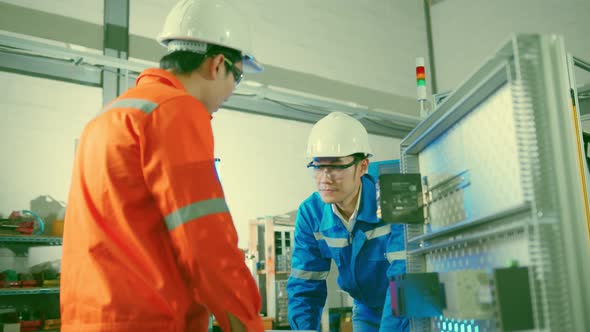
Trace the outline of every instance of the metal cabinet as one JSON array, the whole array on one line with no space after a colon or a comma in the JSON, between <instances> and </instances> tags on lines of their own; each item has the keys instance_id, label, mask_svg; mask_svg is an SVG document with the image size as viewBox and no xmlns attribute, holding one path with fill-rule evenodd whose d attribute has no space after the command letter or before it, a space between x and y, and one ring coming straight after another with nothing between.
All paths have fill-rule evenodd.
<instances>
[{"instance_id":1,"label":"metal cabinet","mask_svg":"<svg viewBox=\"0 0 590 332\"><path fill-rule=\"evenodd\" d=\"M274 326L288 326L287 311L287 299L286 284L291 268L291 255L294 238L295 212L285 215L263 217L250 221L250 232L249 251L254 257L256 264L255 275L262 298L262 314L274 318Z\"/></svg>"},{"instance_id":2,"label":"metal cabinet","mask_svg":"<svg viewBox=\"0 0 590 332\"><path fill-rule=\"evenodd\" d=\"M424 224L407 224L407 275L395 280L396 294L408 294L399 310L400 314L411 318L411 331L590 331L590 288L584 286L590 275L590 210L586 195L587 176L583 166L584 154L576 138L581 137L578 120L571 104L566 57L562 38L552 35L516 35L455 91L400 144L403 173L419 174L423 187ZM445 300L443 305L438 305L441 295ZM444 285L444 292L438 292L440 284Z\"/></svg>"}]
</instances>

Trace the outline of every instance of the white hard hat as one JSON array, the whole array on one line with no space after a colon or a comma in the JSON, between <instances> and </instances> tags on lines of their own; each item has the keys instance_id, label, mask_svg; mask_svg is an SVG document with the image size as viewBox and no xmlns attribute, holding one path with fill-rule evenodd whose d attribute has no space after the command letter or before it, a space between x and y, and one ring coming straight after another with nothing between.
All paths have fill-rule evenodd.
<instances>
[{"instance_id":1,"label":"white hard hat","mask_svg":"<svg viewBox=\"0 0 590 332\"><path fill-rule=\"evenodd\" d=\"M339 157L348 156L357 153L365 153L368 157L372 156L372 150L369 144L367 131L359 121L341 112L332 112L317 122L313 127L309 136L307 150L307 157L313 158L320 157Z\"/></svg>"},{"instance_id":2,"label":"white hard hat","mask_svg":"<svg viewBox=\"0 0 590 332\"><path fill-rule=\"evenodd\" d=\"M191 41L217 45L234 49L242 52L244 72L259 72L263 70L263 65L256 61L251 51L251 38L247 18L235 7L222 0L182 0L175 5L167 16L163 29L157 39L159 43L171 50L169 46L169 41Z\"/></svg>"}]
</instances>

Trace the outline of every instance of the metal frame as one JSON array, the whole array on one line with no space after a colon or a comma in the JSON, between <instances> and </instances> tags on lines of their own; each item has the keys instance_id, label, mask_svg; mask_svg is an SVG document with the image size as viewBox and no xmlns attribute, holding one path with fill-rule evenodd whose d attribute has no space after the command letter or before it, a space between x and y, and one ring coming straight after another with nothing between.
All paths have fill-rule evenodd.
<instances>
[{"instance_id":1,"label":"metal frame","mask_svg":"<svg viewBox=\"0 0 590 332\"><path fill-rule=\"evenodd\" d=\"M58 294L60 289L57 287L34 287L32 288L14 288L0 289L0 296L28 295L51 294Z\"/></svg>"},{"instance_id":2,"label":"metal frame","mask_svg":"<svg viewBox=\"0 0 590 332\"><path fill-rule=\"evenodd\" d=\"M438 109L415 128L401 143L402 168L405 173L421 171L420 158L434 143L443 142L447 133L461 125L491 96L508 86L512 100L519 165L520 187L522 191L523 204L504 208L490 215L463 220L432 233L427 227L410 225L406 228L408 256L407 272L434 272L444 264L450 271L476 267L488 269L498 267L502 258L490 256L508 250L514 246L526 250L524 261L530 269L530 279L535 330L552 331L590 331L590 287L586 282L590 274L590 213L585 192L587 185L582 162L584 155L576 143L579 131L579 118L572 112L569 94L568 63L562 38L552 35L516 35L457 89L439 105ZM443 316L436 319L412 319L412 331L435 331ZM502 330L499 322L486 322L486 331ZM470 142L459 142L455 149L471 149ZM473 262L471 252L479 253L482 259ZM502 162L503 155L497 155L498 162Z\"/></svg>"},{"instance_id":3,"label":"metal frame","mask_svg":"<svg viewBox=\"0 0 590 332\"><path fill-rule=\"evenodd\" d=\"M588 62L580 58L572 56L573 61L574 65L575 65L589 72L590 72L590 62Z\"/></svg>"},{"instance_id":4,"label":"metal frame","mask_svg":"<svg viewBox=\"0 0 590 332\"><path fill-rule=\"evenodd\" d=\"M576 106L577 113L580 117L581 120L584 120L584 116L590 114L590 109L581 108L583 103L585 106L590 105L590 82L584 82L583 81L584 85L578 84L575 75L575 67L579 68L589 73L590 73L590 62L585 61L570 54L568 57L568 66L570 77L570 85L573 92L573 101ZM581 138L581 132L580 135Z\"/></svg>"},{"instance_id":5,"label":"metal frame","mask_svg":"<svg viewBox=\"0 0 590 332\"><path fill-rule=\"evenodd\" d=\"M104 0L104 32L103 49L104 55L123 60L127 60L129 53L129 0ZM127 75L123 74L122 70L117 68L113 68L109 70L102 71L103 93L103 105L105 105L127 90L127 89L134 84L130 84Z\"/></svg>"},{"instance_id":6,"label":"metal frame","mask_svg":"<svg viewBox=\"0 0 590 332\"><path fill-rule=\"evenodd\" d=\"M12 251L15 257L27 257L29 253L29 249L32 247L43 246L62 246L62 237L36 236L20 236L0 235L0 248L4 247Z\"/></svg>"},{"instance_id":7,"label":"metal frame","mask_svg":"<svg viewBox=\"0 0 590 332\"><path fill-rule=\"evenodd\" d=\"M431 82L432 88L431 87L432 94L438 93L436 74L435 62L434 46L433 39L432 28L431 7L436 3L431 0L424 0L423 3L425 20L428 51L428 60L429 62Z\"/></svg>"},{"instance_id":8,"label":"metal frame","mask_svg":"<svg viewBox=\"0 0 590 332\"><path fill-rule=\"evenodd\" d=\"M0 70L76 83L91 86L106 88L104 99L106 103L114 91L122 92L127 86L133 86L139 73L147 68L159 66L155 62L126 60L89 51L76 50L54 43L28 38L5 32L0 32ZM236 93L224 104L222 108L255 114L310 123L314 123L331 111L341 111L349 114L360 120L370 133L388 137L401 138L408 134L419 122L418 118L382 109L375 109L349 101L338 100L269 85L246 81L236 89ZM107 73L108 81L103 78L103 72Z\"/></svg>"},{"instance_id":9,"label":"metal frame","mask_svg":"<svg viewBox=\"0 0 590 332\"><path fill-rule=\"evenodd\" d=\"M34 246L62 246L62 237L34 236L12 236L0 235L0 247L7 247L11 245L28 245L29 247Z\"/></svg>"}]
</instances>

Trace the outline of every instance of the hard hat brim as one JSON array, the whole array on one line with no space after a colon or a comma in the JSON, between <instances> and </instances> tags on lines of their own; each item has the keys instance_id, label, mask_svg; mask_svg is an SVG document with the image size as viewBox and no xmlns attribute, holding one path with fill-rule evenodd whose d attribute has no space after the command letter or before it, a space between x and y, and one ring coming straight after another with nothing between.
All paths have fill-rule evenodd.
<instances>
[{"instance_id":1,"label":"hard hat brim","mask_svg":"<svg viewBox=\"0 0 590 332\"><path fill-rule=\"evenodd\" d=\"M264 68L263 64L256 60L256 59L252 54L245 53L242 58L243 66L243 71L246 73L258 73L263 72ZM217 45L225 47L232 48L231 46L220 43L215 43L205 39L201 38L188 38L184 36L179 36L161 35L157 37L157 41L163 46L167 48L170 41L175 40L192 40L205 43L212 45Z\"/></svg>"}]
</instances>

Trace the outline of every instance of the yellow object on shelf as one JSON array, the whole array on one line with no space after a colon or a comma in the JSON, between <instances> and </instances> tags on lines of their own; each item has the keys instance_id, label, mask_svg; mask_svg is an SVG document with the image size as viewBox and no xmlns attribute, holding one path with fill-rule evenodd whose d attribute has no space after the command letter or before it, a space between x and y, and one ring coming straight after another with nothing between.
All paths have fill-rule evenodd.
<instances>
[{"instance_id":1,"label":"yellow object on shelf","mask_svg":"<svg viewBox=\"0 0 590 332\"><path fill-rule=\"evenodd\" d=\"M269 330L273 328L273 318L271 317L262 317L264 329L267 330Z\"/></svg>"},{"instance_id":2,"label":"yellow object on shelf","mask_svg":"<svg viewBox=\"0 0 590 332\"><path fill-rule=\"evenodd\" d=\"M64 224L64 220L55 220L52 225L51 235L61 237L63 236Z\"/></svg>"},{"instance_id":3,"label":"yellow object on shelf","mask_svg":"<svg viewBox=\"0 0 590 332\"><path fill-rule=\"evenodd\" d=\"M42 286L45 287L56 287L60 285L60 280L58 279L52 279L48 280L44 280Z\"/></svg>"},{"instance_id":4,"label":"yellow object on shelf","mask_svg":"<svg viewBox=\"0 0 590 332\"><path fill-rule=\"evenodd\" d=\"M59 330L59 329L61 325L61 321L58 317L57 319L48 319L44 321L43 329L46 330Z\"/></svg>"}]
</instances>

